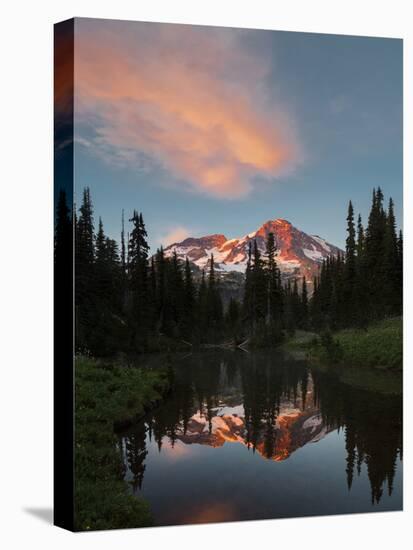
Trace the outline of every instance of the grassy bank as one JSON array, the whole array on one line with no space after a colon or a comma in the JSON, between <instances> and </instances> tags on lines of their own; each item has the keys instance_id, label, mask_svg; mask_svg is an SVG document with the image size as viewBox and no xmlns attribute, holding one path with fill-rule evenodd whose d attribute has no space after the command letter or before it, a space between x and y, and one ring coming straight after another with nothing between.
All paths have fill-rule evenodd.
<instances>
[{"instance_id":1,"label":"grassy bank","mask_svg":"<svg viewBox=\"0 0 413 550\"><path fill-rule=\"evenodd\" d=\"M312 341L309 345L309 356L325 362L334 362L356 367L362 367L386 370L401 371L402 367L402 318L388 319L370 326L366 329L349 329L340 331L326 338L325 336Z\"/></svg>"},{"instance_id":2,"label":"grassy bank","mask_svg":"<svg viewBox=\"0 0 413 550\"><path fill-rule=\"evenodd\" d=\"M155 371L104 363L93 359L80 357L76 359L75 416L75 530L86 530L137 527L151 525L152 521L148 505L144 502L129 494L127 484L123 479L124 470L115 430L128 425L143 416L146 410L155 405L170 388L171 380L167 371L159 370Z\"/></svg>"}]
</instances>

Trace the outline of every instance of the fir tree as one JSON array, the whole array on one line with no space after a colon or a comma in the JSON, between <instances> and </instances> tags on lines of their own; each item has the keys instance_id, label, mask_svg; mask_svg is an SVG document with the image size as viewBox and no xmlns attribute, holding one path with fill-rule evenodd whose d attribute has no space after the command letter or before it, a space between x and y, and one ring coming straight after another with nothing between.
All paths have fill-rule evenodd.
<instances>
[{"instance_id":1,"label":"fir tree","mask_svg":"<svg viewBox=\"0 0 413 550\"><path fill-rule=\"evenodd\" d=\"M252 250L251 241L249 241L248 246L248 253L246 269L245 276L244 293L243 304L244 317L251 332L252 331L253 321L253 298L252 293L253 289L252 280Z\"/></svg>"},{"instance_id":2,"label":"fir tree","mask_svg":"<svg viewBox=\"0 0 413 550\"><path fill-rule=\"evenodd\" d=\"M149 329L150 316L148 286L148 258L149 246L147 242L147 234L142 214L134 211L132 218L129 220L133 226L130 236L128 246L128 256L129 260L128 271L130 290L132 297L132 302L130 311L131 325L131 344L133 348L141 350L147 346L147 341Z\"/></svg>"},{"instance_id":3,"label":"fir tree","mask_svg":"<svg viewBox=\"0 0 413 550\"><path fill-rule=\"evenodd\" d=\"M184 284L181 267L177 255L176 250L174 250L171 261L169 263L168 278L167 293L170 304L172 316L172 321L173 323L171 336L175 337L175 338L180 336L179 331L184 311Z\"/></svg>"},{"instance_id":4,"label":"fir tree","mask_svg":"<svg viewBox=\"0 0 413 550\"><path fill-rule=\"evenodd\" d=\"M293 294L291 286L291 280L288 280L285 290L284 297L285 295L285 319L284 317L285 328L287 332L290 336L294 334L296 327L295 310L294 303Z\"/></svg>"},{"instance_id":5,"label":"fir tree","mask_svg":"<svg viewBox=\"0 0 413 550\"><path fill-rule=\"evenodd\" d=\"M393 202L390 198L387 213L383 207L383 194L380 188L373 190L372 204L365 232L359 215L357 225L357 242L355 238L352 205L350 201L347 222L346 258L339 254L324 261L321 267L320 274L314 286L314 292L311 302L311 315L314 326L319 329L324 328L336 329L345 326L358 326L365 327L369 322L390 315L397 315L401 313L402 301L402 239L397 237Z\"/></svg>"},{"instance_id":6,"label":"fir tree","mask_svg":"<svg viewBox=\"0 0 413 550\"><path fill-rule=\"evenodd\" d=\"M304 275L302 279L301 302L301 308L300 325L303 330L308 330L309 317L308 304L308 300L307 283Z\"/></svg>"},{"instance_id":7,"label":"fir tree","mask_svg":"<svg viewBox=\"0 0 413 550\"><path fill-rule=\"evenodd\" d=\"M345 258L344 281L344 288L343 286L344 296L343 305L344 309L343 313L344 317L344 324L350 326L354 324L355 316L355 297L356 275L356 235L354 223L354 210L351 200L348 206L347 225L346 252ZM338 301L339 297L337 285L334 286L335 296L335 301L338 307Z\"/></svg>"},{"instance_id":8,"label":"fir tree","mask_svg":"<svg viewBox=\"0 0 413 550\"><path fill-rule=\"evenodd\" d=\"M398 294L398 313L402 315L403 303L403 234L400 229L399 236L397 242L397 268L398 266L397 272Z\"/></svg>"},{"instance_id":9,"label":"fir tree","mask_svg":"<svg viewBox=\"0 0 413 550\"><path fill-rule=\"evenodd\" d=\"M274 235L271 231L267 237L266 248L266 263L265 267L267 286L267 322L271 327L271 331L274 337L278 339L281 337L282 319L283 313L282 292L280 272L277 265L276 258L277 250Z\"/></svg>"},{"instance_id":10,"label":"fir tree","mask_svg":"<svg viewBox=\"0 0 413 550\"><path fill-rule=\"evenodd\" d=\"M355 324L360 327L365 327L367 319L366 304L368 291L366 287L367 283L366 270L365 245L365 233L360 213L359 213L357 224L356 264L356 270L354 294L354 300Z\"/></svg>"},{"instance_id":11,"label":"fir tree","mask_svg":"<svg viewBox=\"0 0 413 550\"><path fill-rule=\"evenodd\" d=\"M400 284L399 277L399 258L398 241L396 231L396 223L394 213L394 205L391 197L389 201L385 232L383 242L383 299L385 314L392 315L399 313L400 306L399 301L399 288Z\"/></svg>"},{"instance_id":12,"label":"fir tree","mask_svg":"<svg viewBox=\"0 0 413 550\"><path fill-rule=\"evenodd\" d=\"M298 283L296 278L294 278L291 297L292 303L292 311L294 322L294 327L297 327L301 325L301 312L302 314L301 302L298 290Z\"/></svg>"},{"instance_id":13,"label":"fir tree","mask_svg":"<svg viewBox=\"0 0 413 550\"><path fill-rule=\"evenodd\" d=\"M313 276L313 293L311 299L309 303L309 308L311 325L315 330L319 330L321 326L320 298L319 295L319 280L317 276Z\"/></svg>"},{"instance_id":14,"label":"fir tree","mask_svg":"<svg viewBox=\"0 0 413 550\"><path fill-rule=\"evenodd\" d=\"M155 323L157 333L165 331L165 319L166 297L166 261L162 245L156 252L155 266L156 282L156 298Z\"/></svg>"},{"instance_id":15,"label":"fir tree","mask_svg":"<svg viewBox=\"0 0 413 550\"><path fill-rule=\"evenodd\" d=\"M200 342L205 342L206 338L206 334L208 325L208 291L205 274L205 270L202 271L201 282L199 288L197 300L197 307L198 327L199 333L198 337Z\"/></svg>"},{"instance_id":16,"label":"fir tree","mask_svg":"<svg viewBox=\"0 0 413 550\"><path fill-rule=\"evenodd\" d=\"M190 264L187 257L185 262L184 281L183 304L182 332L186 339L192 339L194 330L195 316L195 305L196 301L195 296L195 289Z\"/></svg>"},{"instance_id":17,"label":"fir tree","mask_svg":"<svg viewBox=\"0 0 413 550\"><path fill-rule=\"evenodd\" d=\"M264 265L259 248L258 247L257 240L254 240L253 251L252 282L252 289L253 333L254 333L259 323L265 322L267 311L267 290L266 275Z\"/></svg>"},{"instance_id":18,"label":"fir tree","mask_svg":"<svg viewBox=\"0 0 413 550\"><path fill-rule=\"evenodd\" d=\"M152 332L156 335L158 331L158 307L157 276L155 264L155 256L152 256L150 261L149 272L149 296L150 324Z\"/></svg>"},{"instance_id":19,"label":"fir tree","mask_svg":"<svg viewBox=\"0 0 413 550\"><path fill-rule=\"evenodd\" d=\"M89 188L85 188L83 192L82 201L76 225L75 234L75 295L76 317L76 341L77 347L83 350L88 349L88 343L90 339L90 332L93 326L95 310L93 303L94 281L94 234L93 211Z\"/></svg>"},{"instance_id":20,"label":"fir tree","mask_svg":"<svg viewBox=\"0 0 413 550\"><path fill-rule=\"evenodd\" d=\"M210 269L208 279L208 289L207 293L208 311L207 317L208 321L208 325L212 330L212 336L214 340L216 340L222 324L223 316L223 307L215 275L214 257L211 253L210 264Z\"/></svg>"},{"instance_id":21,"label":"fir tree","mask_svg":"<svg viewBox=\"0 0 413 550\"><path fill-rule=\"evenodd\" d=\"M383 307L382 282L383 280L383 252L384 238L386 230L386 216L383 207L383 194L379 187L377 191L373 190L373 194L372 205L369 217L365 240L365 254L366 272L368 273L369 283L366 289L366 306L370 320L382 317Z\"/></svg>"},{"instance_id":22,"label":"fir tree","mask_svg":"<svg viewBox=\"0 0 413 550\"><path fill-rule=\"evenodd\" d=\"M358 259L362 258L364 250L365 239L364 234L364 228L363 228L361 215L359 213L357 224L357 242L356 249L357 257Z\"/></svg>"}]
</instances>

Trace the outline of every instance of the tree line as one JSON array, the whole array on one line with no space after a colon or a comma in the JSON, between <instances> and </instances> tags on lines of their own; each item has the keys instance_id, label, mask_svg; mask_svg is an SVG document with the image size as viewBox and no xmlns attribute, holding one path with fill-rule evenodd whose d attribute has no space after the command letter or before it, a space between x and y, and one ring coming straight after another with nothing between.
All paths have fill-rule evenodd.
<instances>
[{"instance_id":1,"label":"tree line","mask_svg":"<svg viewBox=\"0 0 413 550\"><path fill-rule=\"evenodd\" d=\"M372 201L367 227L363 226L360 214L355 225L353 203L349 202L347 220L347 233L345 253L327 258L322 264L319 276L314 279L314 291L310 305L311 325L317 330L329 329L334 330L347 327L366 327L369 323L389 317L402 315L403 265L403 237L401 229L397 235L393 199L389 198L387 210L384 206L384 200L382 189L373 190Z\"/></svg>"},{"instance_id":2,"label":"tree line","mask_svg":"<svg viewBox=\"0 0 413 550\"><path fill-rule=\"evenodd\" d=\"M173 346L178 341L182 346L218 340L229 321L224 315L224 310L216 277L214 260L211 255L207 271L203 273L198 284L194 279L193 269L187 259L183 264L174 252L171 257L166 256L161 246L150 258L147 232L142 213L134 211L129 221L129 231L125 234L125 222L123 213L120 245L105 234L101 217L95 229L94 213L90 190L85 187L79 210L74 213L75 251L75 289L76 347L78 352L101 356L109 355L118 352L139 352ZM69 250L71 223L71 215L66 203L66 194L62 191L58 200L55 239L55 257L64 257L64 250ZM231 307L228 315L235 313Z\"/></svg>"},{"instance_id":3,"label":"tree line","mask_svg":"<svg viewBox=\"0 0 413 550\"><path fill-rule=\"evenodd\" d=\"M365 326L370 322L388 316L400 315L402 308L402 268L403 240L402 233L397 234L393 202L391 197L386 211L383 205L383 194L380 188L373 191L373 199L367 227L363 227L360 215L355 227L353 204L348 204L346 253L328 257L322 264L319 273L313 280L313 294L309 297L307 278L295 278L283 283L277 261L277 249L274 233L268 234L263 252L255 241L250 241L242 301L231 298L227 307L223 306L222 289L212 254L206 268L199 275L188 259L183 263L174 251L171 257L161 247L151 256L149 252L148 236L142 213L135 210L129 220L129 229L126 233L123 211L120 245L106 235L101 217L95 228L94 213L90 190L84 188L80 208L72 214L62 190L57 205L55 243L56 266L71 243L73 225L75 236L75 289L76 351L101 356L121 352L137 352L170 348L177 344L194 346L221 343L229 340L236 344L248 339L252 344L264 346L278 344L286 334L293 334L296 329L321 331L353 326Z\"/></svg>"}]
</instances>

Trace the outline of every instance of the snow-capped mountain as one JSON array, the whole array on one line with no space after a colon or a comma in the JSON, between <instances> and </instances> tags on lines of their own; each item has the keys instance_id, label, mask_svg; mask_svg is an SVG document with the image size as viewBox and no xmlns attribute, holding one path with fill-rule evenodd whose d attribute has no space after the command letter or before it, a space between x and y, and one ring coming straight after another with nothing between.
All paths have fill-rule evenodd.
<instances>
[{"instance_id":1,"label":"snow-capped mountain","mask_svg":"<svg viewBox=\"0 0 413 550\"><path fill-rule=\"evenodd\" d=\"M318 410L310 409L303 412L296 408L291 408L279 414L272 428L274 441L274 445L269 454L265 444L265 432L263 428L256 441L256 451L265 458L277 461L286 460L293 452L309 443L316 443L325 437L332 428L325 425ZM187 423L186 430L179 428L176 433L176 437L186 445L190 444L207 445L213 447L220 447L227 443L238 443L248 446L248 432L242 406L235 408L241 410L241 414L228 413L223 415L216 415L209 420L198 413L192 416Z\"/></svg>"},{"instance_id":2,"label":"snow-capped mountain","mask_svg":"<svg viewBox=\"0 0 413 550\"><path fill-rule=\"evenodd\" d=\"M312 386L310 382L311 391L307 392L307 402L304 407L296 400L282 399L279 405L279 411L269 431L266 423L262 420L257 430L255 442L255 448L262 457L277 461L286 460L295 451L310 443L316 443L325 437L334 427L326 425L319 410L314 404ZM228 406L224 405L213 409L210 417L206 416L198 410L188 421L184 427L179 427L176 432L176 437L186 445L195 444L221 448L224 444L238 443L249 447L251 435L247 426L244 407L241 403L234 406ZM267 445L269 432L272 436L273 445Z\"/></svg>"},{"instance_id":3,"label":"snow-capped mountain","mask_svg":"<svg viewBox=\"0 0 413 550\"><path fill-rule=\"evenodd\" d=\"M341 252L339 248L329 243L317 235L309 235L298 229L285 219L274 219L266 222L257 230L240 238L228 239L222 234L216 234L198 238L188 238L180 242L169 245L165 250L165 256L172 256L175 250L179 258L185 261L186 257L199 268L203 269L207 267L211 254L213 254L216 270L224 272L245 272L248 256L249 242L256 241L261 252L265 254L265 243L269 233L273 232L278 250L277 257L277 263L284 278L304 276L309 280L318 273L319 267L323 260L330 255L336 255Z\"/></svg>"}]
</instances>

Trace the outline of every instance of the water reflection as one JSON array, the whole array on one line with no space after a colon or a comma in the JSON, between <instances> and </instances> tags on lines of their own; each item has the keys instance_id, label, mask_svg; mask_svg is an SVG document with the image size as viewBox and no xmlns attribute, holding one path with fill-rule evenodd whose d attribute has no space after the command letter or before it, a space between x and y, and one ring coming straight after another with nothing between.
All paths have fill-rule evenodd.
<instances>
[{"instance_id":1,"label":"water reflection","mask_svg":"<svg viewBox=\"0 0 413 550\"><path fill-rule=\"evenodd\" d=\"M343 384L337 374L328 374L311 370L305 361L281 354L257 353L250 354L228 353L194 355L174 363L176 387L172 396L142 422L120 437L124 462L133 491L138 493L143 487L147 468L156 467L160 473L173 461L191 460L196 463L195 448L200 445L219 450L225 445L237 445L265 461L284 462L299 449L309 444L317 444L333 431L344 430L344 442L342 453L335 462L346 470L347 488L351 489L355 475L360 475L363 465L367 468L372 504L380 503L385 485L391 496L398 455L401 459L401 400L399 396L381 394ZM224 520L228 515L233 519L244 519L228 503L217 501L196 513L207 521ZM163 457L162 464L153 465L148 456L148 449L155 444ZM242 462L246 456L240 451L234 458ZM307 491L305 483L294 490ZM279 517L263 512L262 517ZM255 466L256 476L260 475L259 467ZM186 522L196 522L187 517ZM301 474L297 468L296 478Z\"/></svg>"},{"instance_id":2,"label":"water reflection","mask_svg":"<svg viewBox=\"0 0 413 550\"><path fill-rule=\"evenodd\" d=\"M360 475L361 467L363 463L367 466L367 472L370 483L372 504L380 502L383 492L383 487L386 481L388 489L388 495L392 494L397 458L402 458L402 405L400 396L385 395L378 393L356 388L339 382L338 377L322 375L316 371L313 374L316 400L320 409L324 425L345 429L346 469L348 487L351 488L355 472Z\"/></svg>"}]
</instances>

